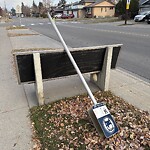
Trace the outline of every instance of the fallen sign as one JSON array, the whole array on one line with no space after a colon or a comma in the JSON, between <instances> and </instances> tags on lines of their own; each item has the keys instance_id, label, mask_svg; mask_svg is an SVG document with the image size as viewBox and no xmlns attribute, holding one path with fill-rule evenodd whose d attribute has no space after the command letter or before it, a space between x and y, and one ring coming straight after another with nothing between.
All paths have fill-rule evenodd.
<instances>
[{"instance_id":1,"label":"fallen sign","mask_svg":"<svg viewBox=\"0 0 150 150\"><path fill-rule=\"evenodd\" d=\"M67 54L68 58L69 58L75 70L75 69L90 98L94 104L93 108L98 106L99 107L92 110L94 111L96 117L97 114L99 116L102 116L98 118L98 116L96 122L98 122L101 127L106 137L110 137L112 135L118 132L118 129L115 122L109 112L106 106L103 106L100 108L99 105L104 105L101 103L99 104L97 102L92 92L91 91L85 79L84 78L80 70L80 68L78 66L67 45L66 44L54 21L52 19L51 15L49 14L49 12L47 14L49 19L54 29L56 32L64 48L64 49ZM109 51L107 56L108 56L108 59L110 59L111 60L111 55L112 55L112 48L111 47ZM110 126L111 126L111 132L108 132L112 134L107 134L107 132L104 131L110 131ZM99 118L105 117L105 118L102 119L103 121L101 122L101 119L99 120ZM102 111L102 109L101 109L102 107L106 107L104 108L105 110ZM107 113L107 118L105 117L106 115L103 115L103 114ZM99 111L96 113L96 111L95 110L101 110L101 111ZM111 66L110 64L112 63L109 63L108 66ZM93 118L90 118L93 119ZM103 128L103 127L105 127ZM111 61L110 62L111 62ZM108 113L109 113L109 114ZM109 115L109 116L108 115ZM106 129L106 130L105 130ZM112 130L113 129L113 130Z\"/></svg>"},{"instance_id":2,"label":"fallen sign","mask_svg":"<svg viewBox=\"0 0 150 150\"><path fill-rule=\"evenodd\" d=\"M82 82L90 97L94 104L93 109L92 108L94 114L97 118L96 120L101 127L106 137L109 137L114 134L117 133L118 129L115 122L109 112L106 106L102 106L102 103L99 104L94 97L83 76L81 73L91 73L91 80L95 82L103 90L108 90L109 81L110 75L110 69L115 68L120 49L122 44L109 45L89 48L74 49L70 51L65 43L51 17L49 16L53 26L54 26L60 38L65 50L56 50L56 49L48 51L38 51L18 52L14 53L19 82L21 83L28 82L36 82L36 91L38 99L40 105L44 104L43 84L42 81L43 79L48 80L46 79L61 77L76 74L78 74ZM109 134L104 131L111 131Z\"/></svg>"},{"instance_id":3,"label":"fallen sign","mask_svg":"<svg viewBox=\"0 0 150 150\"><path fill-rule=\"evenodd\" d=\"M99 134L101 134L101 130L102 130L106 138L108 138L112 136L113 135L118 132L118 128L114 120L109 111L105 105L101 103L98 103L92 107L88 112L90 117L91 118L94 125Z\"/></svg>"}]
</instances>

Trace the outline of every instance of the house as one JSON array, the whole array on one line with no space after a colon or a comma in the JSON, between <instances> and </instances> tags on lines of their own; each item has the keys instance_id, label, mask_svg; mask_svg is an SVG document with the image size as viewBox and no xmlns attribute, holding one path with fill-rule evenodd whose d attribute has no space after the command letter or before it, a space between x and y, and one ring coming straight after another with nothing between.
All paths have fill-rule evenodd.
<instances>
[{"instance_id":1,"label":"house","mask_svg":"<svg viewBox=\"0 0 150 150\"><path fill-rule=\"evenodd\" d=\"M97 17L95 18L99 17L114 16L115 12L115 5L111 2L104 0L100 0L96 2L91 4L84 7L86 14L87 17Z\"/></svg>"},{"instance_id":2,"label":"house","mask_svg":"<svg viewBox=\"0 0 150 150\"><path fill-rule=\"evenodd\" d=\"M81 1L73 3L72 3L65 6L64 13L70 14L74 14L74 17L77 18L81 18L85 17L85 12L83 10L84 5L81 3Z\"/></svg>"},{"instance_id":3,"label":"house","mask_svg":"<svg viewBox=\"0 0 150 150\"><path fill-rule=\"evenodd\" d=\"M113 3L106 0L81 0L81 1L66 5L64 11L64 13L73 13L76 18L95 17L99 17L114 16L115 10L115 5Z\"/></svg>"},{"instance_id":4,"label":"house","mask_svg":"<svg viewBox=\"0 0 150 150\"><path fill-rule=\"evenodd\" d=\"M139 11L142 12L146 11L150 11L150 0L140 0L139 3Z\"/></svg>"}]
</instances>

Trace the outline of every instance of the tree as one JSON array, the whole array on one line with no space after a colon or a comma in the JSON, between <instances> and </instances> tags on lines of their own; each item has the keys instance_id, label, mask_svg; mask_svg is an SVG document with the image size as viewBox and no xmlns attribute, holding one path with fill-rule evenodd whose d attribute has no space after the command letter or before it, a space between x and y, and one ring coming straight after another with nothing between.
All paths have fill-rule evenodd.
<instances>
[{"instance_id":1,"label":"tree","mask_svg":"<svg viewBox=\"0 0 150 150\"><path fill-rule=\"evenodd\" d=\"M135 15L138 14L139 6L139 0L131 0L130 5L128 12L130 17L133 18L134 18ZM116 5L116 7L115 12L117 16L122 15L123 16L123 20L126 12L126 0L120 0Z\"/></svg>"},{"instance_id":2,"label":"tree","mask_svg":"<svg viewBox=\"0 0 150 150\"><path fill-rule=\"evenodd\" d=\"M130 5L130 9L131 7L130 11L131 15L130 13L131 17L131 18L135 18L133 17L138 14L139 8L139 0L131 0Z\"/></svg>"},{"instance_id":3,"label":"tree","mask_svg":"<svg viewBox=\"0 0 150 150\"><path fill-rule=\"evenodd\" d=\"M47 10L48 8L49 10L52 5L52 0L43 0L43 4L45 8L46 6Z\"/></svg>"},{"instance_id":4,"label":"tree","mask_svg":"<svg viewBox=\"0 0 150 150\"><path fill-rule=\"evenodd\" d=\"M11 10L12 17L13 16L15 16L16 15L16 11L13 7Z\"/></svg>"},{"instance_id":5,"label":"tree","mask_svg":"<svg viewBox=\"0 0 150 150\"><path fill-rule=\"evenodd\" d=\"M23 1L21 4L21 11L24 15L25 13L25 7Z\"/></svg>"},{"instance_id":6,"label":"tree","mask_svg":"<svg viewBox=\"0 0 150 150\"><path fill-rule=\"evenodd\" d=\"M36 15L38 12L38 8L34 1L34 0L33 1L32 10L32 14L36 16Z\"/></svg>"},{"instance_id":7,"label":"tree","mask_svg":"<svg viewBox=\"0 0 150 150\"><path fill-rule=\"evenodd\" d=\"M30 9L27 5L26 7L22 1L22 3L21 7L22 13L23 15L29 17L30 15Z\"/></svg>"},{"instance_id":8,"label":"tree","mask_svg":"<svg viewBox=\"0 0 150 150\"><path fill-rule=\"evenodd\" d=\"M1 7L0 8L0 16L3 16L3 11Z\"/></svg>"},{"instance_id":9,"label":"tree","mask_svg":"<svg viewBox=\"0 0 150 150\"><path fill-rule=\"evenodd\" d=\"M43 18L47 17L47 13L46 6L45 8L42 2L39 2L38 8L40 17L44 17Z\"/></svg>"},{"instance_id":10,"label":"tree","mask_svg":"<svg viewBox=\"0 0 150 150\"><path fill-rule=\"evenodd\" d=\"M24 6L24 15L27 17L31 16L30 15L30 7L26 6Z\"/></svg>"},{"instance_id":11,"label":"tree","mask_svg":"<svg viewBox=\"0 0 150 150\"><path fill-rule=\"evenodd\" d=\"M40 16L42 14L44 9L42 1L41 3L40 1L38 6L39 12Z\"/></svg>"},{"instance_id":12,"label":"tree","mask_svg":"<svg viewBox=\"0 0 150 150\"><path fill-rule=\"evenodd\" d=\"M66 0L61 0L58 2L58 6L64 5L63 6L66 4Z\"/></svg>"}]
</instances>

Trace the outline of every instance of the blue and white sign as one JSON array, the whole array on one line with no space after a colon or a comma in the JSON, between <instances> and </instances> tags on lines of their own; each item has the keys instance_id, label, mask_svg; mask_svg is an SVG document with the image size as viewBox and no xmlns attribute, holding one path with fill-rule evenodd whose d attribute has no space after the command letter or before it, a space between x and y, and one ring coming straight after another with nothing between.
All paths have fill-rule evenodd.
<instances>
[{"instance_id":1,"label":"blue and white sign","mask_svg":"<svg viewBox=\"0 0 150 150\"><path fill-rule=\"evenodd\" d=\"M102 104L98 104L95 106L93 106L93 111L97 119L99 124L100 124L101 128L104 133L105 137L108 138L118 132L118 128L115 122L106 106Z\"/></svg>"}]
</instances>

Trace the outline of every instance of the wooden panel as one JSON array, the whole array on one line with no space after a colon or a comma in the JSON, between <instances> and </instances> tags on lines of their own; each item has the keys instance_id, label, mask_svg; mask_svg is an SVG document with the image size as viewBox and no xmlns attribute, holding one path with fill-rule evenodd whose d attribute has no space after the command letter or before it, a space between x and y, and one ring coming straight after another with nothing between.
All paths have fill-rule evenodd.
<instances>
[{"instance_id":1,"label":"wooden panel","mask_svg":"<svg viewBox=\"0 0 150 150\"><path fill-rule=\"evenodd\" d=\"M65 76L72 75L76 74L76 72L66 53L67 52L54 52L52 53L41 53L41 61L42 73L43 79L47 79L60 77ZM77 51L73 51L71 52L74 58L82 73L86 73L90 72L99 71L102 69L105 52L106 48L101 48L99 49L89 50ZM35 81L34 66L33 59L33 55L31 54L16 54L16 58L20 80L21 83L26 82L31 82ZM111 68L115 68L118 56L120 49L120 47L115 47L113 50L113 56L111 66Z\"/></svg>"}]
</instances>

